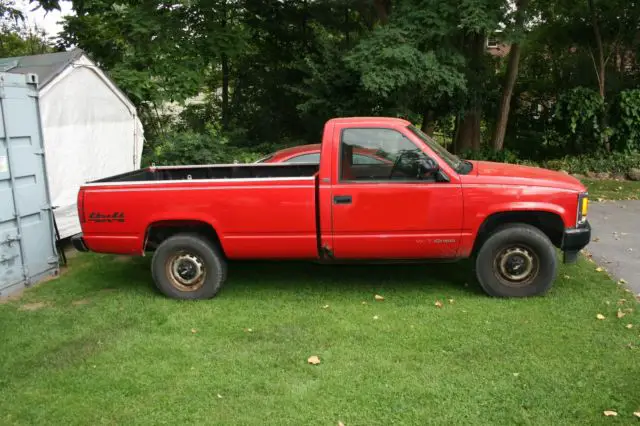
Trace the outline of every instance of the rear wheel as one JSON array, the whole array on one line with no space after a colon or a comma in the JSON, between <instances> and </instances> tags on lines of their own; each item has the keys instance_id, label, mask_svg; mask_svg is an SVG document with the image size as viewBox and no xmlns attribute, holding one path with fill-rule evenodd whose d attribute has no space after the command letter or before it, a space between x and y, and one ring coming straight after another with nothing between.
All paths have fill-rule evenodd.
<instances>
[{"instance_id":1,"label":"rear wheel","mask_svg":"<svg viewBox=\"0 0 640 426\"><path fill-rule=\"evenodd\" d=\"M178 234L167 239L160 244L154 254L152 262L152 273L154 281L159 290L169 297L179 299L202 299L211 298L216 295L226 278L227 269L225 260L217 248L208 240L197 234Z\"/></svg>"},{"instance_id":2,"label":"rear wheel","mask_svg":"<svg viewBox=\"0 0 640 426\"><path fill-rule=\"evenodd\" d=\"M476 258L476 275L483 289L490 295L500 297L523 297L543 294L547 292L555 279L557 268L557 259L554 247L548 237L539 229L527 224L511 224L500 228L488 237L480 249Z\"/></svg>"}]
</instances>

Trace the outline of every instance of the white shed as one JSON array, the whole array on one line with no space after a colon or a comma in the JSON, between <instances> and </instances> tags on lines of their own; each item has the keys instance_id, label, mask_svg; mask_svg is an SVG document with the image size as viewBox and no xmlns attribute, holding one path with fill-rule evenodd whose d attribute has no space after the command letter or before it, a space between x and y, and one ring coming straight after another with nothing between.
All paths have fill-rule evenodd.
<instances>
[{"instance_id":1,"label":"white shed","mask_svg":"<svg viewBox=\"0 0 640 426\"><path fill-rule=\"evenodd\" d=\"M52 203L61 238L66 238L81 231L77 215L76 200L79 186L85 182L138 169L140 165L143 145L143 129L134 105L81 49L75 49L70 51L39 55L0 59L0 71L18 74L34 74L38 76L39 82L40 113L43 130L45 156Z\"/></svg>"}]
</instances>

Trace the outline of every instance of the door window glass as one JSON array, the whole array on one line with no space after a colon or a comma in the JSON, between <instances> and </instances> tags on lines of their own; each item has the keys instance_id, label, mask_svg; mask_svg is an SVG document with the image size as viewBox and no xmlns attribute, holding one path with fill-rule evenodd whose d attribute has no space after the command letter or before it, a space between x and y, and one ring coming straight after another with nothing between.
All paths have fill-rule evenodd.
<instances>
[{"instance_id":1,"label":"door window glass","mask_svg":"<svg viewBox=\"0 0 640 426\"><path fill-rule=\"evenodd\" d=\"M401 133L395 130L382 128L353 128L342 131L340 166L340 180L426 180L435 178L434 173L428 172L435 166L435 162L424 154L416 145Z\"/></svg>"}]
</instances>

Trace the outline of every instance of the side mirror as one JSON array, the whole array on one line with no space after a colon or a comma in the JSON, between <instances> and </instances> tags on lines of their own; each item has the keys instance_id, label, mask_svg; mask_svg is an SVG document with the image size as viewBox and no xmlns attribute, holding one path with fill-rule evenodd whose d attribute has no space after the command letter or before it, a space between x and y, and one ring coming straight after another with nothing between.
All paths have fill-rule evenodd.
<instances>
[{"instance_id":1,"label":"side mirror","mask_svg":"<svg viewBox=\"0 0 640 426\"><path fill-rule=\"evenodd\" d=\"M422 157L419 164L420 168L420 174L424 176L429 176L434 175L439 172L440 168L439 166L433 159L429 158Z\"/></svg>"}]
</instances>

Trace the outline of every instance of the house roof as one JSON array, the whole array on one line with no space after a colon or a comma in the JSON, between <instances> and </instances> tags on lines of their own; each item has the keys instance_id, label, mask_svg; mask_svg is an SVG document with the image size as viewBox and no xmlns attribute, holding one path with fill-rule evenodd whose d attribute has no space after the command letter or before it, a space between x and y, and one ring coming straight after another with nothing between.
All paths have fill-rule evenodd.
<instances>
[{"instance_id":1,"label":"house roof","mask_svg":"<svg viewBox=\"0 0 640 426\"><path fill-rule=\"evenodd\" d=\"M0 72L6 72L16 74L27 74L32 73L38 75L39 87L44 87L66 68L69 64L78 59L85 53L82 49L76 48L69 51L46 54L27 56L4 58L0 58Z\"/></svg>"}]
</instances>

